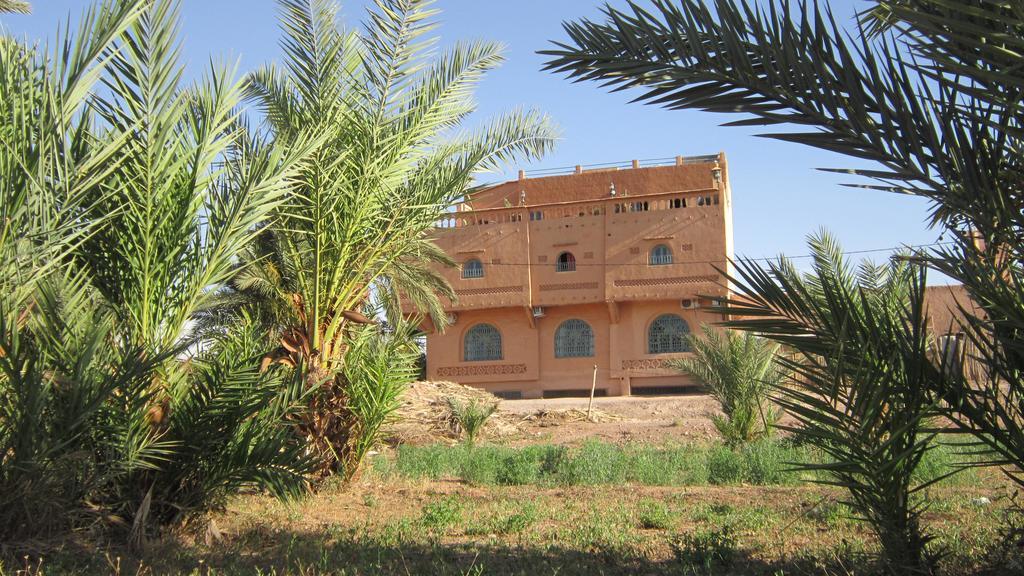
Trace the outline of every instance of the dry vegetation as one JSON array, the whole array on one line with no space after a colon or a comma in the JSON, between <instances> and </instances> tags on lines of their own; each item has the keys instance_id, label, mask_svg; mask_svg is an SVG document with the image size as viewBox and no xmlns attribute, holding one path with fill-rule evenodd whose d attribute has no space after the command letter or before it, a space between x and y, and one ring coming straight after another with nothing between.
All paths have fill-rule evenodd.
<instances>
[{"instance_id":1,"label":"dry vegetation","mask_svg":"<svg viewBox=\"0 0 1024 576\"><path fill-rule=\"evenodd\" d=\"M416 383L410 390L391 439L413 440L374 456L371 467L352 485L330 484L308 499L288 505L259 494L237 496L214 520L214 533L184 530L155 542L141 556L115 545L94 550L97 541L84 534L56 542L35 542L32 549L5 550L5 573L246 574L698 574L869 574L876 540L865 525L850 519L851 511L839 502L844 492L807 484L807 476L788 472L784 460L798 456L800 448L766 444L763 449L732 452L706 434L697 439L692 431L708 425L706 414L692 417L687 427L664 416L662 409L694 410L711 404L704 397L602 399L599 422L586 422L574 400L501 402L481 446L459 447L446 410L446 396L489 401L488 394L449 383ZM933 546L947 554L942 564L946 574L1021 574L1014 550L1002 544L1013 487L996 471L982 468L940 483L927 494L933 502L924 527L938 537ZM661 441L638 442L613 434L619 425L665 432ZM956 454L943 448L926 466L932 474L958 459ZM550 470L538 468L523 476L530 462L549 463Z\"/></svg>"}]
</instances>

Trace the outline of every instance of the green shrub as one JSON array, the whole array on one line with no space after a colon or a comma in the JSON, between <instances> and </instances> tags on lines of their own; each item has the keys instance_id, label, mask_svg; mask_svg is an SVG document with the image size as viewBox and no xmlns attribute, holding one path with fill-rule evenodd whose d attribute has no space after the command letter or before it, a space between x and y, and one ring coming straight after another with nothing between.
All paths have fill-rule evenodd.
<instances>
[{"instance_id":1,"label":"green shrub","mask_svg":"<svg viewBox=\"0 0 1024 576\"><path fill-rule=\"evenodd\" d=\"M460 478L468 483L480 485L491 485L499 483L498 479L503 469L506 458L512 453L509 449L491 446L474 449L468 445L463 449L463 458L459 474Z\"/></svg>"},{"instance_id":2,"label":"green shrub","mask_svg":"<svg viewBox=\"0 0 1024 576\"><path fill-rule=\"evenodd\" d=\"M664 448L653 446L639 445L641 446L629 446L625 449L628 461L627 470L628 480L645 485L659 485L663 486L704 484L708 482L707 447L693 445Z\"/></svg>"},{"instance_id":3,"label":"green shrub","mask_svg":"<svg viewBox=\"0 0 1024 576\"><path fill-rule=\"evenodd\" d=\"M652 486L723 485L742 483L761 485L788 485L815 478L815 471L794 469L793 463L826 463L818 451L786 441L764 440L734 450L722 445L688 445L665 447L646 445L619 446L593 441L576 448L552 445L521 447L481 446L471 449L463 445L399 446L393 464L374 464L383 473L396 473L404 477L433 479L457 477L466 482L479 485L595 485L633 483ZM952 447L940 447L926 458L919 473L933 476L944 473L970 455L956 453Z\"/></svg>"},{"instance_id":4,"label":"green shrub","mask_svg":"<svg viewBox=\"0 0 1024 576\"><path fill-rule=\"evenodd\" d=\"M452 447L434 444L436 445L418 446L400 445L397 450L395 470L403 476L413 478L421 478L438 479L449 476L458 476L461 471L461 464L465 451L460 447Z\"/></svg>"},{"instance_id":5,"label":"green shrub","mask_svg":"<svg viewBox=\"0 0 1024 576\"><path fill-rule=\"evenodd\" d=\"M970 453L966 447L936 441L929 450L925 452L914 472L913 478L915 482L920 483L932 482L941 478L940 482L946 484L962 484L969 483L977 479L977 469L970 466L975 457Z\"/></svg>"},{"instance_id":6,"label":"green shrub","mask_svg":"<svg viewBox=\"0 0 1024 576\"><path fill-rule=\"evenodd\" d=\"M511 534L523 532L535 523L538 517L538 511L535 503L531 502L517 503L514 509L502 514L492 517L489 523L491 533L500 534Z\"/></svg>"},{"instance_id":7,"label":"green shrub","mask_svg":"<svg viewBox=\"0 0 1024 576\"><path fill-rule=\"evenodd\" d=\"M759 441L745 446L742 451L745 467L745 480L751 484L760 485L776 485L791 484L799 481L799 475L791 469L794 456L802 456L799 452L779 442Z\"/></svg>"},{"instance_id":8,"label":"green shrub","mask_svg":"<svg viewBox=\"0 0 1024 576\"><path fill-rule=\"evenodd\" d=\"M664 503L648 499L639 502L637 512L637 518L639 527L643 529L657 529L662 530L670 528L673 522L673 517L668 507Z\"/></svg>"},{"instance_id":9,"label":"green shrub","mask_svg":"<svg viewBox=\"0 0 1024 576\"><path fill-rule=\"evenodd\" d=\"M463 517L462 512L462 503L457 497L453 496L443 498L428 503L423 507L419 523L420 525L429 530L438 533L443 533L453 526L461 522Z\"/></svg>"},{"instance_id":10,"label":"green shrub","mask_svg":"<svg viewBox=\"0 0 1024 576\"><path fill-rule=\"evenodd\" d=\"M557 483L565 485L590 485L623 483L626 479L627 463L622 448L609 444L592 441L587 441L579 448L577 452L562 460L556 472Z\"/></svg>"},{"instance_id":11,"label":"green shrub","mask_svg":"<svg viewBox=\"0 0 1024 576\"><path fill-rule=\"evenodd\" d=\"M510 452L504 457L500 467L497 471L496 482L503 485L522 485L535 483L540 473L541 463L538 452L524 449Z\"/></svg>"},{"instance_id":12,"label":"green shrub","mask_svg":"<svg viewBox=\"0 0 1024 576\"><path fill-rule=\"evenodd\" d=\"M712 484L736 484L743 481L746 473L743 455L724 446L716 446L709 451L707 459L708 465L708 481Z\"/></svg>"}]
</instances>

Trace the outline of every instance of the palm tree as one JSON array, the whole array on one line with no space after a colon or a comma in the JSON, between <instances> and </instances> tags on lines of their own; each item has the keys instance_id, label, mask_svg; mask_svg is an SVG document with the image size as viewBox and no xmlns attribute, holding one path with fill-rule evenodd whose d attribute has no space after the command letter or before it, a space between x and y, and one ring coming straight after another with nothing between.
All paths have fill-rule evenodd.
<instances>
[{"instance_id":1,"label":"palm tree","mask_svg":"<svg viewBox=\"0 0 1024 576\"><path fill-rule=\"evenodd\" d=\"M281 345L268 356L269 360L299 367L309 386L320 389L307 422L300 427L332 468L353 444L346 415L345 384L341 377L347 327L362 320L360 311L372 293L387 297L397 308L399 294L444 326L441 298L455 297L435 267L451 262L426 235L437 220L472 187L474 175L511 159L538 157L550 148L556 134L545 116L533 111L515 111L489 121L477 130L464 130L463 124L475 108L471 91L483 75L501 62L500 45L484 42L457 44L431 61L433 11L421 0L377 0L362 33L337 28L334 3L324 0L280 0L284 63L268 66L251 75L247 95L263 114L269 141L282 148L317 137L323 139L284 200L274 211L274 231L283 259L295 264L290 319L282 328Z\"/></svg>"},{"instance_id":2,"label":"palm tree","mask_svg":"<svg viewBox=\"0 0 1024 576\"><path fill-rule=\"evenodd\" d=\"M820 233L808 241L814 258L812 273L801 274L785 259L762 266L754 261L739 262L735 280L738 296L729 300L728 310L738 318L725 325L747 331L756 331L793 351L792 355L779 356L778 364L789 376L775 388L775 401L799 422L797 426L780 425L802 441L819 449L827 456L825 463L802 463L803 468L821 473L819 482L845 488L850 496L849 506L871 525L882 545L887 570L895 574L930 572L933 561L924 548L931 538L920 530L920 518L927 501L915 496L939 479L916 480L915 469L933 444L930 420L939 413L929 395L927 382L934 374L928 355L933 347L924 299L925 268L896 259L882 266L864 262L855 269L844 260L841 248L828 234Z\"/></svg>"},{"instance_id":3,"label":"palm tree","mask_svg":"<svg viewBox=\"0 0 1024 576\"><path fill-rule=\"evenodd\" d=\"M764 9L742 0L715 1L713 10L700 0L652 0L648 6L632 1L625 10L607 8L604 22L582 21L565 25L569 39L548 52L548 67L580 80L596 80L620 89L640 88L639 100L676 109L688 108L748 115L730 125L792 125L801 129L765 135L879 163L878 169L838 170L873 180L861 187L922 196L932 201L932 223L950 230L954 245L914 255L928 265L962 283L983 312L966 311L965 325L941 328L965 332L986 375L973 383L939 365L927 387L945 402L947 416L994 451L996 457L1019 471L1024 462L1024 270L1020 265L1024 251L1024 167L1021 162L1024 77L1024 13L1018 4L992 0L878 0L862 14L858 38L845 35L826 4L769 3Z\"/></svg>"},{"instance_id":4,"label":"palm tree","mask_svg":"<svg viewBox=\"0 0 1024 576\"><path fill-rule=\"evenodd\" d=\"M87 237L75 255L76 262L89 272L93 286L115 315L117 339L150 355L167 357L144 388L125 391L117 399L122 409L113 413L114 442L135 459L121 489L122 508L143 526L175 521L221 497L228 488L253 481L286 495L302 490L301 465L273 423L254 429L253 422L268 423L261 411L288 412L270 405L273 376L257 374L251 358L214 351L190 366L175 358L185 351L187 322L215 296L217 287L232 276L236 255L256 237L262 225L286 199L316 141L257 143L238 118L244 84L228 69L212 66L194 86L183 85L177 31L178 4L173 0L145 1L142 16L126 30L103 78L106 90L94 96L97 140L125 142L116 165L94 188L86 219L106 218L105 224Z\"/></svg>"},{"instance_id":5,"label":"palm tree","mask_svg":"<svg viewBox=\"0 0 1024 576\"><path fill-rule=\"evenodd\" d=\"M87 10L76 35L63 31L55 54L45 56L7 37L0 41L0 140L0 222L0 489L6 529L30 533L83 515L130 524L134 543L142 543L149 529L189 518L223 504L228 494L243 486L259 486L285 498L305 491L308 461L287 425L303 391L277 371L260 374L250 332L233 332L208 353L185 360L184 324L232 273L236 253L253 238L261 224L280 203L311 146L297 140L287 150L277 145L254 147L236 117L242 86L224 69L212 68L202 83L183 87L177 35L177 4L170 0L107 1Z\"/></svg>"},{"instance_id":6,"label":"palm tree","mask_svg":"<svg viewBox=\"0 0 1024 576\"><path fill-rule=\"evenodd\" d=\"M89 433L89 420L99 412L99 400L115 388L130 385L151 366L147 361L123 365L108 346L112 328L110 315L92 305L87 277L68 271L65 262L83 240L105 223L104 219L82 222L78 215L89 207L92 187L105 176L112 161L125 150L123 141L109 140L84 148L79 137L89 127L86 111L91 92L115 42L141 15L140 6L125 3L102 10L88 11L80 20L77 35L63 29L61 37L76 38L50 55L42 48L28 46L6 36L0 37L0 179L0 538L32 536L57 527L65 527L80 516L77 506L95 485L76 472L81 461L81 438ZM66 58L58 65L57 55Z\"/></svg>"},{"instance_id":7,"label":"palm tree","mask_svg":"<svg viewBox=\"0 0 1024 576\"><path fill-rule=\"evenodd\" d=\"M786 375L776 366L775 359L780 347L753 334L733 331L721 331L705 325L702 329L703 337L690 339L693 357L669 362L672 368L691 375L707 387L712 395L721 405L724 416L712 415L712 421L729 446L737 446L769 436L780 414L770 403L769 396L781 383Z\"/></svg>"},{"instance_id":8,"label":"palm tree","mask_svg":"<svg viewBox=\"0 0 1024 576\"><path fill-rule=\"evenodd\" d=\"M31 14L31 7L29 3L21 0L0 0L0 13L6 13Z\"/></svg>"}]
</instances>

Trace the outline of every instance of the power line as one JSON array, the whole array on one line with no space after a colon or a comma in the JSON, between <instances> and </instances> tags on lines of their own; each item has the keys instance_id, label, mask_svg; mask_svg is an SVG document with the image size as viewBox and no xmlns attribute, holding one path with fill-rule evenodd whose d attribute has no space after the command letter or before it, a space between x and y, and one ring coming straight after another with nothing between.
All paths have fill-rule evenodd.
<instances>
[{"instance_id":1,"label":"power line","mask_svg":"<svg viewBox=\"0 0 1024 576\"><path fill-rule=\"evenodd\" d=\"M917 249L955 244L955 242L940 242L884 248L846 251L841 252L842 255L855 255L885 252L890 253L909 249L913 250ZM574 266L579 267L624 267L633 266L652 267L650 263L639 263L635 262L625 263L582 263L577 260ZM746 258L742 257L734 259L740 261L777 261L780 257L789 260L815 258L815 254L802 254L804 255L788 256L784 255L769 257ZM725 258L712 260L675 261L670 264L656 265L659 266L677 266L701 264L717 264L725 262ZM555 265L555 263L537 263L505 262L491 262L487 266L532 266L537 267Z\"/></svg>"}]
</instances>

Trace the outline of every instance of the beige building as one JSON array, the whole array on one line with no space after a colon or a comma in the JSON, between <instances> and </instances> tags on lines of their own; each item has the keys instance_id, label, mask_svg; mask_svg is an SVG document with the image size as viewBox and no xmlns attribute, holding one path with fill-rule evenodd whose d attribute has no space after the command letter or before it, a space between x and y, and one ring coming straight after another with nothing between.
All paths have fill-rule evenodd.
<instances>
[{"instance_id":1,"label":"beige building","mask_svg":"<svg viewBox=\"0 0 1024 576\"><path fill-rule=\"evenodd\" d=\"M445 332L427 334L427 378L475 385L506 397L551 397L589 394L596 364L598 396L673 392L693 385L689 378L666 368L665 361L687 355L685 336L704 323L722 320L706 310L712 299L726 296L723 271L732 255L731 195L725 155L718 154L643 165L636 161L620 167L578 168L565 174L526 177L478 191L438 226L435 241L461 265L445 271L459 298L447 307L453 323Z\"/></svg>"}]
</instances>

